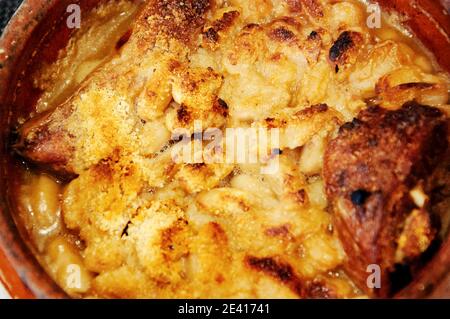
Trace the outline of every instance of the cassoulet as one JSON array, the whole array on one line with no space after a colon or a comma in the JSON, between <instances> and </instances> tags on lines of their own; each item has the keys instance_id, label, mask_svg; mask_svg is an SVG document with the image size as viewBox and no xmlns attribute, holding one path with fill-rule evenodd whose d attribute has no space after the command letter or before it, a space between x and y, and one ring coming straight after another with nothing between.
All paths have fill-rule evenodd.
<instances>
[{"instance_id":1,"label":"cassoulet","mask_svg":"<svg viewBox=\"0 0 450 319\"><path fill-rule=\"evenodd\" d=\"M21 217L33 240L37 258L59 285L72 297L175 298L339 298L391 296L399 288L396 274L407 267L413 275L422 257L446 232L449 219L448 100L449 76L436 65L432 57L398 22L398 16L380 15L374 5L359 1L311 0L150 0L142 2L122 0L105 2L82 16L81 26L52 64L43 63L33 77L33 85L42 92L32 114L25 114L19 122L13 148L26 161L19 193ZM259 146L260 161L207 160L210 141L216 142L213 157L228 147L223 140L207 139L209 127L224 132L231 128L276 131L276 146ZM173 152L182 142L188 136L196 160L176 161ZM254 145L243 143L244 153ZM276 162L276 169L263 170Z\"/></svg>"}]
</instances>

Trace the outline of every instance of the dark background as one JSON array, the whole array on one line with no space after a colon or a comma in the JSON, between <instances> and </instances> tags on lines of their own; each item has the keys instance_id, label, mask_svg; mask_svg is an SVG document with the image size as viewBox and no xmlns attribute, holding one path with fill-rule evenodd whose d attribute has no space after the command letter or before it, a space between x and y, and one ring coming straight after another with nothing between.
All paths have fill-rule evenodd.
<instances>
[{"instance_id":1,"label":"dark background","mask_svg":"<svg viewBox=\"0 0 450 319\"><path fill-rule=\"evenodd\" d=\"M4 28L11 17L22 1L23 0L0 0L0 33L2 33Z\"/></svg>"}]
</instances>

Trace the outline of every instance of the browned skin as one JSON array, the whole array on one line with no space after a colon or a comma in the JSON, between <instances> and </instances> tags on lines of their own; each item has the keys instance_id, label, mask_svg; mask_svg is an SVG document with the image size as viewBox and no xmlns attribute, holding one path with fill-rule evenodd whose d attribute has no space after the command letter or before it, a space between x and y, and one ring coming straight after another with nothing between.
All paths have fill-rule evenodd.
<instances>
[{"instance_id":1,"label":"browned skin","mask_svg":"<svg viewBox=\"0 0 450 319\"><path fill-rule=\"evenodd\" d=\"M66 132L65 127L64 119L68 117L72 111L69 104L64 104L51 112L47 112L31 119L19 128L19 138L14 147L17 152L28 160L37 164L42 164L48 169L60 175L69 177L74 174L73 169L69 163L74 150L74 143L73 138ZM59 123L56 129L50 129L52 123Z\"/></svg>"},{"instance_id":2,"label":"browned skin","mask_svg":"<svg viewBox=\"0 0 450 319\"><path fill-rule=\"evenodd\" d=\"M371 107L361 112L353 122L344 124L335 139L328 144L325 154L323 172L326 184L326 192L331 203L336 227L348 256L346 270L359 287L371 295L384 297L390 293L389 274L393 270L398 238L402 230L402 224L415 206L410 197L409 192L419 181L426 180L438 163L447 148L447 131L448 123L443 114L437 109L410 103L395 111L388 111L378 107ZM378 264L381 268L381 289L370 290L367 286L366 281L369 274L366 270L369 264Z\"/></svg>"}]
</instances>

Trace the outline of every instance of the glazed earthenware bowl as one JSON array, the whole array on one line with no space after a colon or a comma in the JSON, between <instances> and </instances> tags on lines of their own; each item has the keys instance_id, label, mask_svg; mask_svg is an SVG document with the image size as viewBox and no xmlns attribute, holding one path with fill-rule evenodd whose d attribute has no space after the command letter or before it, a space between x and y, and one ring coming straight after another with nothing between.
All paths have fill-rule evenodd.
<instances>
[{"instance_id":1,"label":"glazed earthenware bowl","mask_svg":"<svg viewBox=\"0 0 450 319\"><path fill-rule=\"evenodd\" d=\"M69 4L78 3L83 10L89 10L100 0L25 0L5 30L0 40L0 279L13 298L63 298L68 297L44 271L34 256L33 247L23 227L16 218L16 208L12 199L14 191L18 184L17 169L18 161L11 152L9 147L16 121L19 115L31 111L38 94L27 79L33 70L33 61L37 60L50 62L54 60L59 49L64 47L74 30L67 27L65 21L69 14L65 11ZM424 0L377 0L384 10L397 12L403 23L435 56L442 68L450 72L450 18L445 5L450 1ZM419 298L427 297L436 298L450 298L450 235L436 250L429 260L408 286L398 293L396 297Z\"/></svg>"}]
</instances>

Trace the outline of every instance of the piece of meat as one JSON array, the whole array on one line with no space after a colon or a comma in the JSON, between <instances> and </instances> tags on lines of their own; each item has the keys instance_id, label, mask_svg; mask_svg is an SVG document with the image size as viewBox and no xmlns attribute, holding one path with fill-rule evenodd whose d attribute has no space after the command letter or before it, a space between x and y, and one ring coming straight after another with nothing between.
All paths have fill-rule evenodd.
<instances>
[{"instance_id":1,"label":"piece of meat","mask_svg":"<svg viewBox=\"0 0 450 319\"><path fill-rule=\"evenodd\" d=\"M418 185L426 184L427 179L447 149L448 143L448 121L442 112L435 108L410 103L397 110L391 111L375 106L362 111L357 118L341 127L337 137L329 143L325 152L323 173L326 184L326 192L333 211L335 224L348 257L347 263L345 267L347 272L361 289L374 296L386 296L390 294L389 275L396 263L396 254L402 256L402 261L414 259L413 255L407 256L408 252L417 253L417 249L404 249L405 236L414 232L403 231L405 222L410 214L416 209L418 204L410 193ZM367 277L373 273L366 268L372 264L377 264L381 270L381 288L372 290L367 284ZM434 234L431 224L423 223L424 234ZM403 243L400 248L398 242L401 235ZM401 254L396 253L398 248L402 249ZM411 236L410 241L417 237Z\"/></svg>"},{"instance_id":2,"label":"piece of meat","mask_svg":"<svg viewBox=\"0 0 450 319\"><path fill-rule=\"evenodd\" d=\"M45 164L44 167L63 177L70 177L74 175L74 170L70 163L70 159L73 155L74 149L75 148L73 138L65 129L65 120L69 117L72 112L70 104L64 104L54 110L37 116L31 119L21 126L18 131L19 138L14 147L15 151L28 160L37 164Z\"/></svg>"}]
</instances>

